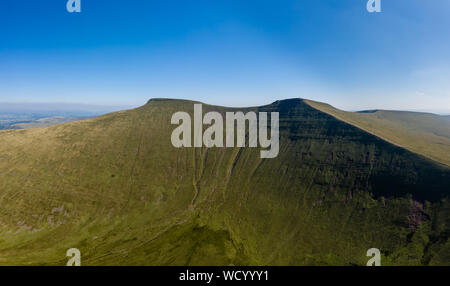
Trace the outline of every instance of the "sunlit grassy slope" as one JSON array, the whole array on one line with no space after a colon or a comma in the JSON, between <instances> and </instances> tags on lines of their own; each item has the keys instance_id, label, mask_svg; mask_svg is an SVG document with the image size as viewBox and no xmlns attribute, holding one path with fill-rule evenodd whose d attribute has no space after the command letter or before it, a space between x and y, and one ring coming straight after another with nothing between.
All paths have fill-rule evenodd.
<instances>
[{"instance_id":1,"label":"sunlit grassy slope","mask_svg":"<svg viewBox=\"0 0 450 286\"><path fill-rule=\"evenodd\" d=\"M363 265L367 262L366 251L374 246L382 251L382 265L450 265L450 206L448 200L450 181L450 169L385 141L314 108L298 99L279 101L267 106L239 110L280 111L280 155L274 159L261 159L259 148L173 148L169 138L175 126L170 125L171 115L177 111L193 112L193 101L155 99L137 109L110 114L89 120L36 129L0 131L0 265L64 265L66 249L74 247L81 249L82 265ZM236 109L204 105L204 112L214 110L222 112Z\"/></svg>"},{"instance_id":2,"label":"sunlit grassy slope","mask_svg":"<svg viewBox=\"0 0 450 286\"><path fill-rule=\"evenodd\" d=\"M398 145L442 163L450 167L450 117L428 113L376 110L369 112L346 112L335 108L330 105L324 103L307 100L308 104L339 119L349 123Z\"/></svg>"}]
</instances>

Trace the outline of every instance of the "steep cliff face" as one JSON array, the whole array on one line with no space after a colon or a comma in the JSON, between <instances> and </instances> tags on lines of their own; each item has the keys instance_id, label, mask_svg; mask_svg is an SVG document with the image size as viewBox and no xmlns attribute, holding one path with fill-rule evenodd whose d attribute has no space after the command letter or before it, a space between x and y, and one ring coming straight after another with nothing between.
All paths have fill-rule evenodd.
<instances>
[{"instance_id":1,"label":"steep cliff face","mask_svg":"<svg viewBox=\"0 0 450 286\"><path fill-rule=\"evenodd\" d=\"M170 124L172 114L178 111L193 113L193 101L155 99L137 109L106 115L95 119L38 129L0 132L0 264L65 264L65 250L74 246L81 250L84 264L197 265L267 265L366 264L366 250L373 247L381 249L383 264L449 264L449 202L450 170L428 159L396 146L314 108L299 99L278 101L268 106L240 109L203 105L203 112L252 111L280 112L280 150L277 158L262 160L259 148L173 148L170 139L174 126Z\"/></svg>"}]
</instances>

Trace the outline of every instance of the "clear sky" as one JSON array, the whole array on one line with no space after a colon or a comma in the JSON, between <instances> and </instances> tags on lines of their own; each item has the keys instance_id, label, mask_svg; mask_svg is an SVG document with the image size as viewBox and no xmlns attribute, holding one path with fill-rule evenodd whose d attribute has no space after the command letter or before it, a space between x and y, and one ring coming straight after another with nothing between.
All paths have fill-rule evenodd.
<instances>
[{"instance_id":1,"label":"clear sky","mask_svg":"<svg viewBox=\"0 0 450 286\"><path fill-rule=\"evenodd\" d=\"M279 1L253 0L158 1L142 0L81 0L83 12L70 14L66 10L66 0L0 0L0 102L56 102L116 105L142 105L150 98L161 97L195 99L207 103L234 106L261 105L283 98L302 97L327 102L342 109L351 110L382 108L387 109L420 110L450 113L450 0L381 0L383 13L367 13L365 0L287 0Z\"/></svg>"}]
</instances>

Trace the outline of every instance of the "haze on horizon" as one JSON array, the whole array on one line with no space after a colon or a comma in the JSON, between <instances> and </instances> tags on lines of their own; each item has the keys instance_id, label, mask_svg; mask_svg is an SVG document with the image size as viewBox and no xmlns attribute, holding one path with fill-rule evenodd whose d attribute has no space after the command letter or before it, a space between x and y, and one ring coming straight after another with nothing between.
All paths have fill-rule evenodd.
<instances>
[{"instance_id":1,"label":"haze on horizon","mask_svg":"<svg viewBox=\"0 0 450 286\"><path fill-rule=\"evenodd\" d=\"M127 105L100 105L77 103L69 103L47 102L17 102L13 103L9 102L0 102L0 113L11 112L34 112L39 111L43 112L54 111L71 111L78 112L76 111L90 112L99 114L117 111L134 108L139 106Z\"/></svg>"},{"instance_id":2,"label":"haze on horizon","mask_svg":"<svg viewBox=\"0 0 450 286\"><path fill-rule=\"evenodd\" d=\"M424 111L450 115L450 35L449 0L426 1L410 0L382 1L383 12L371 14L365 10L367 0L315 1L290 0L279 3L272 1L164 1L82 0L82 14L70 14L65 9L65 1L3 1L0 5L0 26L7 27L0 31L0 102L19 103L73 103L102 106L137 106L145 104L150 98L161 97L190 99L225 106L246 106L263 105L280 99L300 97L329 103L338 108L351 111L373 109Z\"/></svg>"}]
</instances>

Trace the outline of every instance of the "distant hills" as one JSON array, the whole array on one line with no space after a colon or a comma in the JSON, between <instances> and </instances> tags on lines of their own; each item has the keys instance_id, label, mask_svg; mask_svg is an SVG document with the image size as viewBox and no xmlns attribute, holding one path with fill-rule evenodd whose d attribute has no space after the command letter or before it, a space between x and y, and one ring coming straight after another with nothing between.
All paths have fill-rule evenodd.
<instances>
[{"instance_id":1,"label":"distant hills","mask_svg":"<svg viewBox=\"0 0 450 286\"><path fill-rule=\"evenodd\" d=\"M301 99L281 100L265 106L240 109L203 105L203 111L263 111L280 113L280 153L276 159L261 159L258 148L174 148L169 139L174 126L170 124L171 115L179 110L193 114L193 101L157 99L135 109L113 113L92 119L36 129L0 131L0 265L64 265L66 249L80 248L83 265L366 265L368 248L380 248L382 255L381 265L450 265L450 205L449 200L450 172L446 155L448 130L439 117L423 114L378 111L371 113L345 113L325 104Z\"/></svg>"},{"instance_id":2,"label":"distant hills","mask_svg":"<svg viewBox=\"0 0 450 286\"><path fill-rule=\"evenodd\" d=\"M382 138L394 144L398 145L442 163L450 167L450 116L444 116L428 113L397 111L376 110L359 112L347 112L334 108L327 104L307 100L306 102L315 108L327 113L340 120L344 121Z\"/></svg>"}]
</instances>

